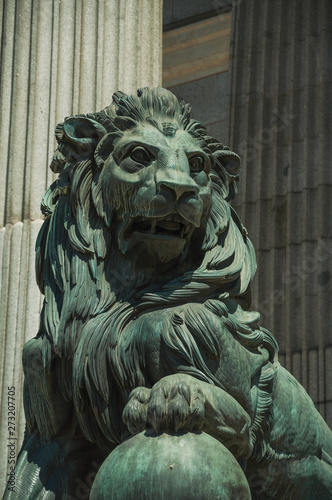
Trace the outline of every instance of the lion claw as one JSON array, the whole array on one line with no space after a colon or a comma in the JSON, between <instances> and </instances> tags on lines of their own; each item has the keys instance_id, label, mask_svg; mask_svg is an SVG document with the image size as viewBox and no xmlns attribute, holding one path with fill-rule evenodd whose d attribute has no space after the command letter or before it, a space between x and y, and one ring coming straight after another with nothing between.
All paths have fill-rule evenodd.
<instances>
[{"instance_id":1,"label":"lion claw","mask_svg":"<svg viewBox=\"0 0 332 500\"><path fill-rule=\"evenodd\" d=\"M204 416L205 412L204 405L204 397L196 380L191 377L186 380L182 380L188 376L173 375L162 379L151 389L150 399L147 411L147 421L154 429L157 433L165 430L176 431L183 430L190 431L202 429L204 422Z\"/></svg>"},{"instance_id":2,"label":"lion claw","mask_svg":"<svg viewBox=\"0 0 332 500\"><path fill-rule=\"evenodd\" d=\"M122 418L124 422L127 426L131 434L135 434L142 431L146 428L147 414L147 409L151 391L152 390L144 387L139 387L132 390L129 396L129 399L123 411Z\"/></svg>"},{"instance_id":3,"label":"lion claw","mask_svg":"<svg viewBox=\"0 0 332 500\"><path fill-rule=\"evenodd\" d=\"M174 431L188 431L201 430L204 424L205 410L205 398L197 380L192 377L185 375L172 375L162 379L150 389L143 387L139 387L135 389L130 393L128 402L124 409L122 417L131 434L135 434L151 427L158 433L165 430Z\"/></svg>"}]
</instances>

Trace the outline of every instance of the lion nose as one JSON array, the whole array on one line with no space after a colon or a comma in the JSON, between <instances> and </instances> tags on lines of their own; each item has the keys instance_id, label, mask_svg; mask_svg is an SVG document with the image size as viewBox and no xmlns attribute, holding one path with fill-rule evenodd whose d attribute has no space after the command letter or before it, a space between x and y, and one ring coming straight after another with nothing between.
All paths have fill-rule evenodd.
<instances>
[{"instance_id":1,"label":"lion nose","mask_svg":"<svg viewBox=\"0 0 332 500\"><path fill-rule=\"evenodd\" d=\"M188 195L186 196L192 195L196 196L197 195L199 191L197 186L188 182L189 183L183 182L179 182L167 180L163 180L158 183L158 189L164 189L171 190L176 195L176 199L178 199L183 195Z\"/></svg>"}]
</instances>

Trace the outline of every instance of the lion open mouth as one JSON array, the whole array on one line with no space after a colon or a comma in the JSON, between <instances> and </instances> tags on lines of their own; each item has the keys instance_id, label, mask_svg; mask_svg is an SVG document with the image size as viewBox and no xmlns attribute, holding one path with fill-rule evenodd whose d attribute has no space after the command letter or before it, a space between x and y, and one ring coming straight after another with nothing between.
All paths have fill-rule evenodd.
<instances>
[{"instance_id":1,"label":"lion open mouth","mask_svg":"<svg viewBox=\"0 0 332 500\"><path fill-rule=\"evenodd\" d=\"M179 216L175 215L171 215L163 218L147 218L139 217L135 218L126 232L128 234L132 234L135 232L142 233L148 236L161 236L181 238L186 238L190 232L190 230L193 226L181 220Z\"/></svg>"},{"instance_id":2,"label":"lion open mouth","mask_svg":"<svg viewBox=\"0 0 332 500\"><path fill-rule=\"evenodd\" d=\"M189 223L178 214L172 214L162 217L144 217L142 216L130 217L128 213L119 226L118 237L119 248L123 254L130 250L138 245L144 245L144 251L155 259L156 255L159 262L167 262L177 257L181 254L188 243L195 228L193 224Z\"/></svg>"}]
</instances>

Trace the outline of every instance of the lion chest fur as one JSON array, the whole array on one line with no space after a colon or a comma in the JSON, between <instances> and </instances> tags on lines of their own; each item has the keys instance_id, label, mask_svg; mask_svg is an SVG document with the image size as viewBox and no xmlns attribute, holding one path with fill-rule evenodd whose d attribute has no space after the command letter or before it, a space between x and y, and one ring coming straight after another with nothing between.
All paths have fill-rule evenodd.
<instances>
[{"instance_id":1,"label":"lion chest fur","mask_svg":"<svg viewBox=\"0 0 332 500\"><path fill-rule=\"evenodd\" d=\"M99 372L93 369L97 359L93 356L87 361L88 373L96 373L97 377L93 379L93 386L98 388L100 396L111 401L107 388L107 395L104 391L102 381L98 379L98 372L102 378L108 372L109 380L113 376L118 392L129 394L134 387L143 386L151 388L154 384L166 376L178 373L189 374L201 380L218 386L235 398L252 419L255 412L255 403L252 399L252 387L258 382L260 370L267 362L268 354L266 350L247 349L235 338L231 330L237 323L228 313L226 305L218 300L209 300L204 303L191 303L175 307L167 307L142 313L136 316L133 310L125 326L120 326L116 335L117 341L110 349L107 357L101 355L98 360ZM121 404L116 413L120 427L122 408ZM113 326L122 324L118 317ZM214 307L215 311L210 310Z\"/></svg>"},{"instance_id":2,"label":"lion chest fur","mask_svg":"<svg viewBox=\"0 0 332 500\"><path fill-rule=\"evenodd\" d=\"M104 336L107 340L104 346L101 335L97 343L100 348L87 350L85 360L76 355L73 360L55 357L53 373L40 379L43 383L36 383L36 358L41 359L38 363L42 375L42 349L46 339L34 339L25 346L26 379L34 412L38 415L37 424L41 433L46 435L51 432L47 426L54 421L61 422L61 411L67 419L72 403L68 402L68 394L65 389L63 377L71 377L73 390L71 397L74 403L76 418L85 436L102 448L110 449L127 435L122 419L122 412L132 389L141 386L150 388L163 377L178 373L186 373L206 382L219 386L234 398L253 420L255 412L255 402L251 390L257 385L261 369L267 362L267 350L247 349L234 336L236 321L227 312L227 307L223 302L211 299L203 303L193 303L153 310L136 315L134 307L129 311L122 305L115 311ZM44 421L36 410L40 400L48 401L48 416ZM30 365L33 369L29 378Z\"/></svg>"},{"instance_id":3,"label":"lion chest fur","mask_svg":"<svg viewBox=\"0 0 332 500\"><path fill-rule=\"evenodd\" d=\"M255 382L255 376L259 370L266 362L266 358L258 351L250 352L237 341L227 327L227 319L216 315L202 304L193 303L171 308L167 308L143 314L135 320L128 327L128 335L133 339L133 349L136 343L144 346L144 360L145 378L151 386L163 377L176 373L189 373L205 381L218 385L235 398L252 417L254 409L250 393L252 386Z\"/></svg>"}]
</instances>

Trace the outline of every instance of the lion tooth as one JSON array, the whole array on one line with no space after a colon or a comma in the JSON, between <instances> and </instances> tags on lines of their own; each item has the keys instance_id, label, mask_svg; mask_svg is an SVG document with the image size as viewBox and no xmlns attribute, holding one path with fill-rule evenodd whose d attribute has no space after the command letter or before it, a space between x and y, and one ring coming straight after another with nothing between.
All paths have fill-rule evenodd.
<instances>
[{"instance_id":1,"label":"lion tooth","mask_svg":"<svg viewBox=\"0 0 332 500\"><path fill-rule=\"evenodd\" d=\"M167 231L176 231L180 229L180 223L176 221L172 220L159 220L157 224L158 228L161 228L166 230Z\"/></svg>"},{"instance_id":2,"label":"lion tooth","mask_svg":"<svg viewBox=\"0 0 332 500\"><path fill-rule=\"evenodd\" d=\"M152 219L151 223L151 227L149 233L154 234L156 231L156 221L157 223L156 219Z\"/></svg>"}]
</instances>

